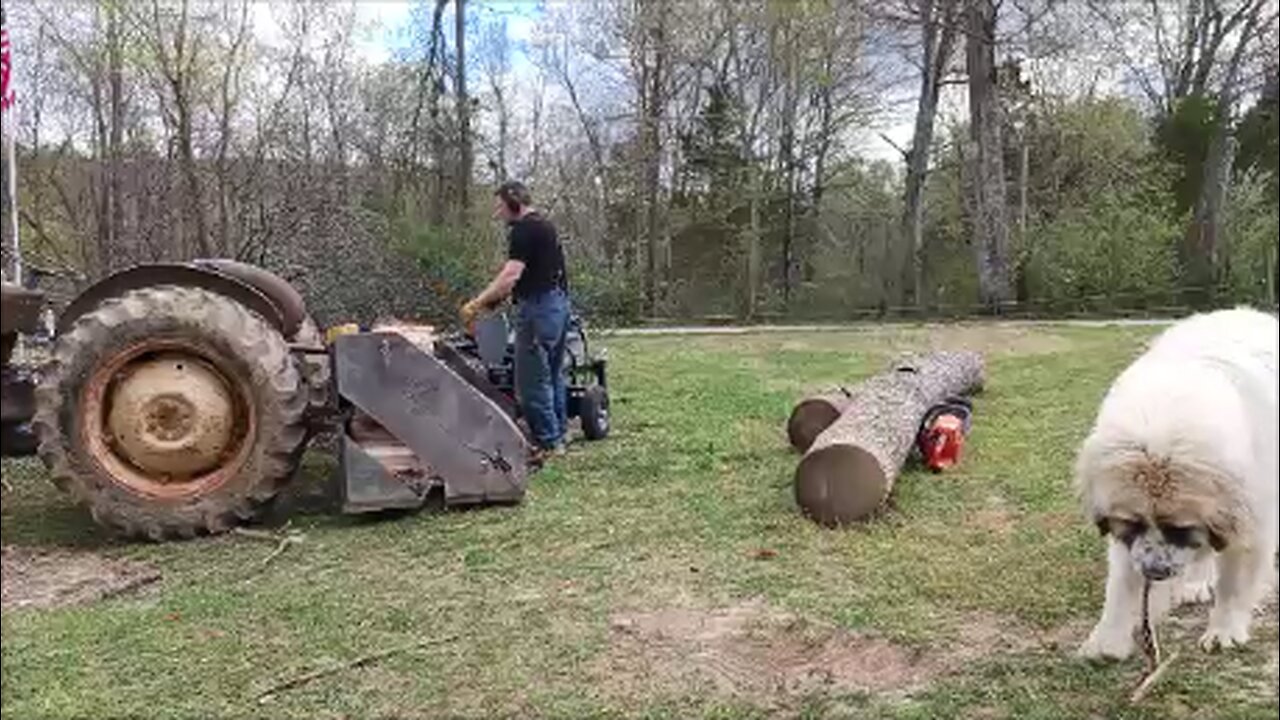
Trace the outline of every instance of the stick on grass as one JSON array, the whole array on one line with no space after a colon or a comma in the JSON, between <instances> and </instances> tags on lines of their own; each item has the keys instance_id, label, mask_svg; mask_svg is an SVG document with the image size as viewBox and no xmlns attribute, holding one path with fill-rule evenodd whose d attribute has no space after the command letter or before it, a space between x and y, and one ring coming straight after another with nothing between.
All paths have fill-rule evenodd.
<instances>
[{"instance_id":1,"label":"stick on grass","mask_svg":"<svg viewBox=\"0 0 1280 720\"><path fill-rule=\"evenodd\" d=\"M1136 704L1141 702L1179 656L1179 652L1174 651L1162 662L1156 666L1154 670L1147 674L1130 696L1130 702Z\"/></svg>"},{"instance_id":2,"label":"stick on grass","mask_svg":"<svg viewBox=\"0 0 1280 720\"><path fill-rule=\"evenodd\" d=\"M280 538L278 545L269 555L265 557L261 563L264 567L285 551L289 545L295 544L299 544L303 542L303 536L291 534L284 537Z\"/></svg>"},{"instance_id":3,"label":"stick on grass","mask_svg":"<svg viewBox=\"0 0 1280 720\"><path fill-rule=\"evenodd\" d=\"M409 643L359 657L347 662L313 671L278 683L259 693L255 699L259 702L265 702L272 696L282 691L299 687L315 680L347 670L366 666L400 653L434 644L439 644L456 640L458 636L452 635L447 637L422 639Z\"/></svg>"},{"instance_id":4,"label":"stick on grass","mask_svg":"<svg viewBox=\"0 0 1280 720\"><path fill-rule=\"evenodd\" d=\"M240 527L234 527L231 531L235 534L248 538L272 542L279 542L280 536L271 532Z\"/></svg>"},{"instance_id":5,"label":"stick on grass","mask_svg":"<svg viewBox=\"0 0 1280 720\"><path fill-rule=\"evenodd\" d=\"M275 549L263 559L261 566L264 567L285 551L291 544L301 544L305 538L304 534L294 531L290 531L284 534L280 534L240 527L235 527L233 532L244 537L276 543Z\"/></svg>"},{"instance_id":6,"label":"stick on grass","mask_svg":"<svg viewBox=\"0 0 1280 720\"><path fill-rule=\"evenodd\" d=\"M1142 649L1144 653L1146 670L1142 679L1130 696L1130 702L1134 704L1140 703L1178 657L1179 653L1175 651L1162 662L1160 658L1160 651L1157 635L1150 616L1150 597L1152 585L1151 580L1146 580L1143 587L1142 598L1141 629L1140 627Z\"/></svg>"}]
</instances>

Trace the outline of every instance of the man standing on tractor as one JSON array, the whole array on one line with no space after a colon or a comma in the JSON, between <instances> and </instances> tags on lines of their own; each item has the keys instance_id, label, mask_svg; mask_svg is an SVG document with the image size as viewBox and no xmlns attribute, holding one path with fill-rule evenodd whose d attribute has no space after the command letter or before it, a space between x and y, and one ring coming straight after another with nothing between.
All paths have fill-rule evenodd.
<instances>
[{"instance_id":1,"label":"man standing on tractor","mask_svg":"<svg viewBox=\"0 0 1280 720\"><path fill-rule=\"evenodd\" d=\"M562 371L569 315L569 298L564 257L555 227L533 207L529 190L519 181L506 181L496 190L494 215L508 224L508 259L488 286L478 295L463 306L460 314L464 325L470 328L477 315L511 296L516 304L515 365L518 399L536 442L539 457L563 453L567 433L566 382Z\"/></svg>"}]
</instances>

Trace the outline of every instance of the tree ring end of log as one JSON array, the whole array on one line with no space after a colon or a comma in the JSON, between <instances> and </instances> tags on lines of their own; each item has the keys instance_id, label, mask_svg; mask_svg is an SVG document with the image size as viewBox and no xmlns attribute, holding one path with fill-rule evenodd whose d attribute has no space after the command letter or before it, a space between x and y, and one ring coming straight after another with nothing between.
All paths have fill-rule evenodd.
<instances>
[{"instance_id":1,"label":"tree ring end of log","mask_svg":"<svg viewBox=\"0 0 1280 720\"><path fill-rule=\"evenodd\" d=\"M795 495L797 503L805 514L819 524L834 527L862 520L874 513L881 505L889 492L890 482L879 462L870 452L853 445L840 444L829 446L807 453L797 468L795 476Z\"/></svg>"},{"instance_id":2,"label":"tree ring end of log","mask_svg":"<svg viewBox=\"0 0 1280 720\"><path fill-rule=\"evenodd\" d=\"M841 410L822 398L811 398L801 402L794 408L787 425L788 438L792 447L800 452L806 452L818 436L839 418Z\"/></svg>"}]
</instances>

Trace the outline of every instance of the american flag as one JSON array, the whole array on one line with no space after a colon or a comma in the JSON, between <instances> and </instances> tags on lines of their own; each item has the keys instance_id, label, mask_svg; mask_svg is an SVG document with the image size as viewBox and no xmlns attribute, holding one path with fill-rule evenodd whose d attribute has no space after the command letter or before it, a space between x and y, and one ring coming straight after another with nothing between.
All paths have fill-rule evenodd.
<instances>
[{"instance_id":1,"label":"american flag","mask_svg":"<svg viewBox=\"0 0 1280 720\"><path fill-rule=\"evenodd\" d=\"M14 101L11 79L12 64L11 57L11 47L7 27L0 27L0 106L7 111Z\"/></svg>"}]
</instances>

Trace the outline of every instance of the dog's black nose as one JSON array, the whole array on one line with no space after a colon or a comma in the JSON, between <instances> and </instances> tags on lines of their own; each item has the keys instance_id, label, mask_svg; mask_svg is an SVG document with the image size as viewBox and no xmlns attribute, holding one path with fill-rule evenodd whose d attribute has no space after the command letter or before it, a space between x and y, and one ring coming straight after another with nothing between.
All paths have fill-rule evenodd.
<instances>
[{"instance_id":1,"label":"dog's black nose","mask_svg":"<svg viewBox=\"0 0 1280 720\"><path fill-rule=\"evenodd\" d=\"M1142 567L1143 574L1148 580L1155 581L1162 581L1172 577L1174 573L1172 568L1167 565L1146 565Z\"/></svg>"}]
</instances>

